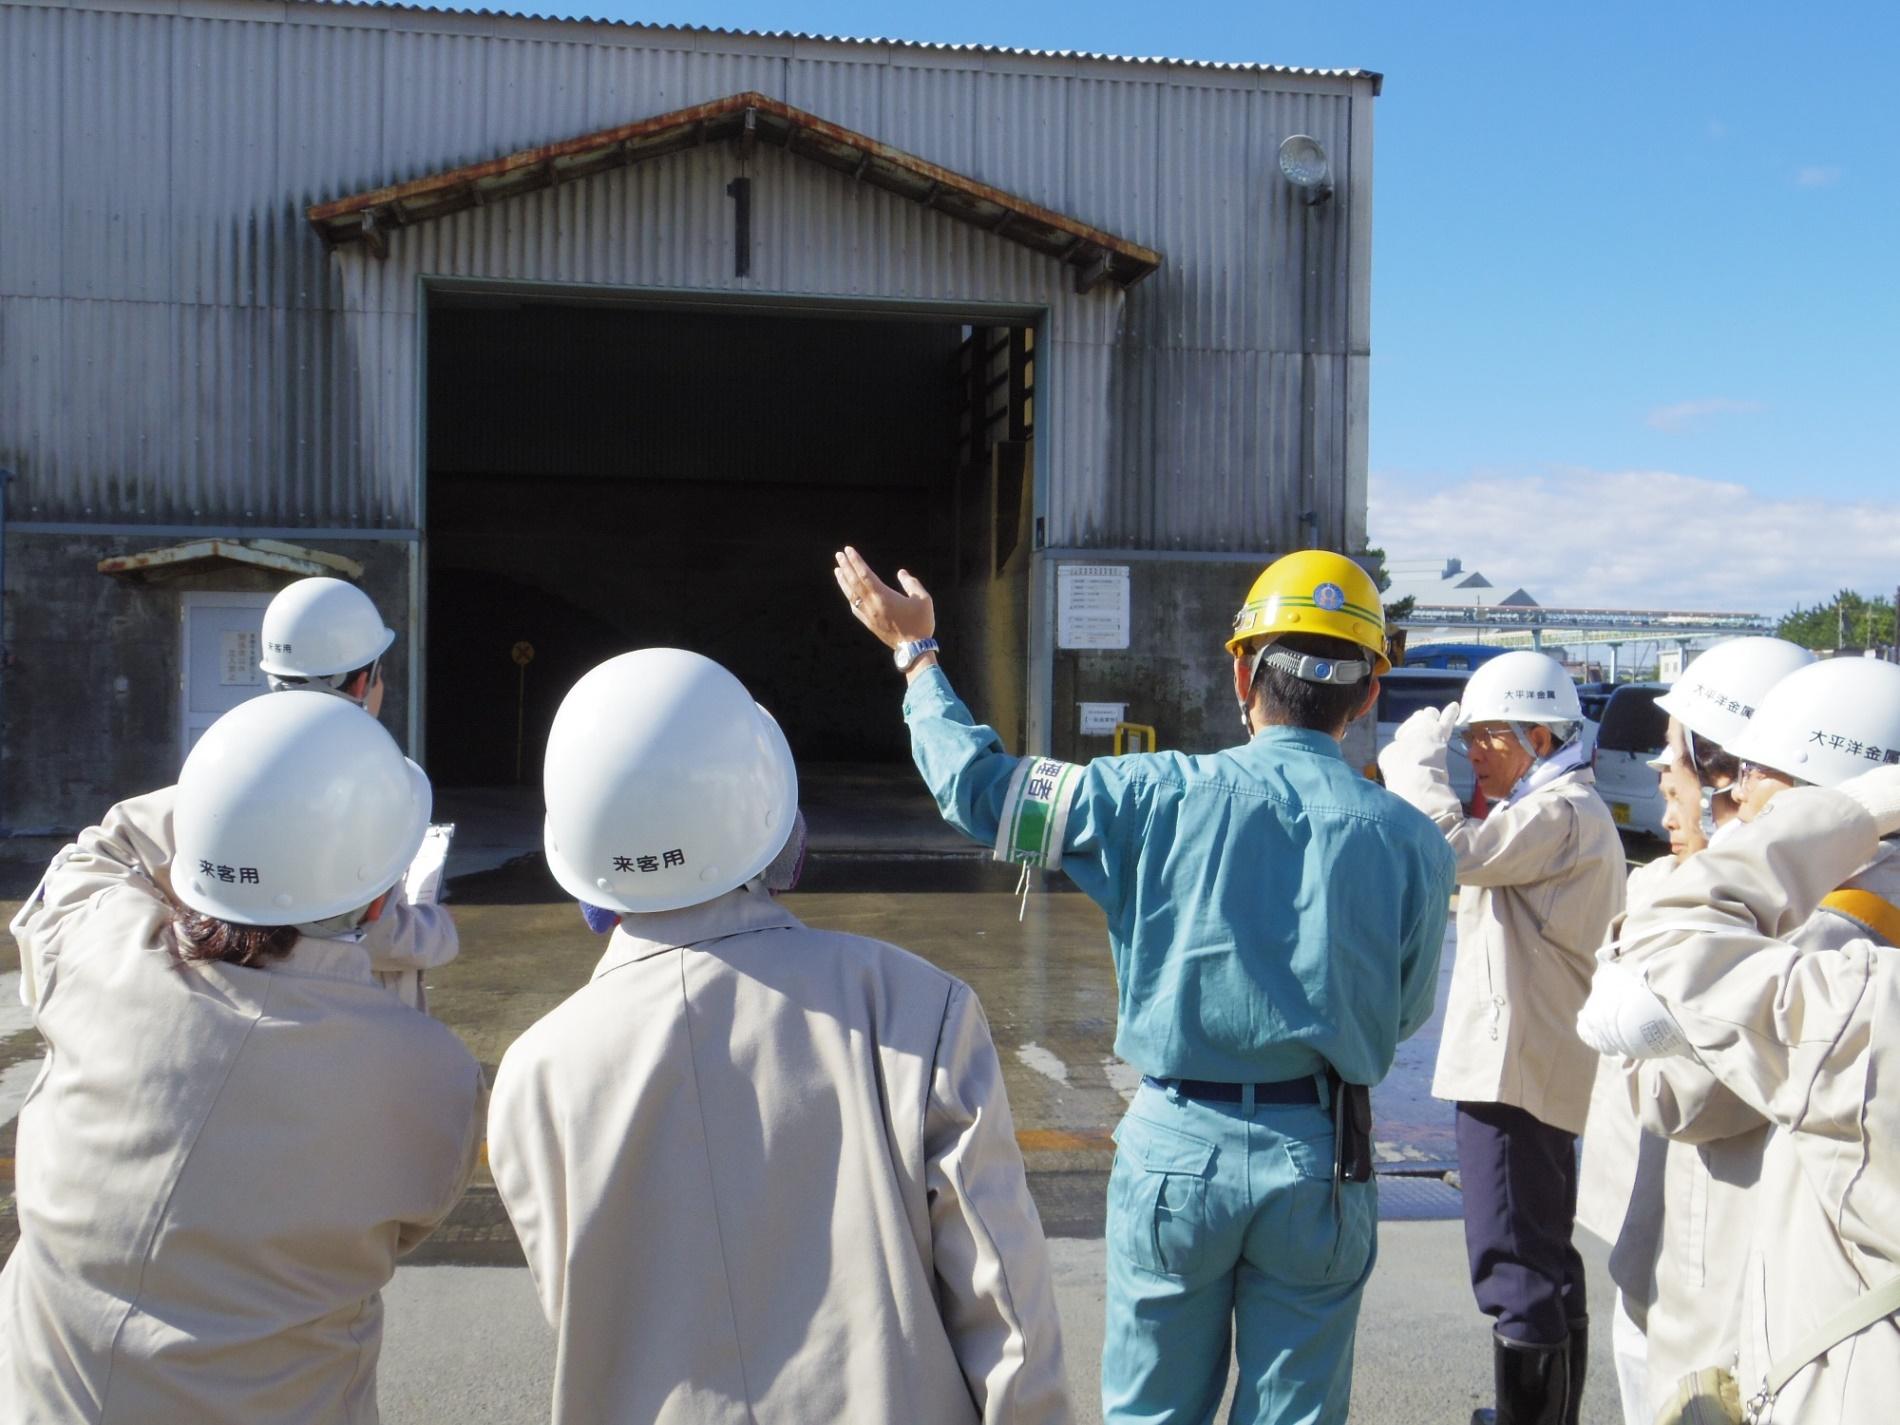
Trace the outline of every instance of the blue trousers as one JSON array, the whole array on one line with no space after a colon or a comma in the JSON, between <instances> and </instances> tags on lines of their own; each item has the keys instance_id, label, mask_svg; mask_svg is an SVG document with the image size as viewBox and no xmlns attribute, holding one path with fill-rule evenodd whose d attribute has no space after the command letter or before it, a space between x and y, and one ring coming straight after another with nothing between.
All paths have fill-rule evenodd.
<instances>
[{"instance_id":1,"label":"blue trousers","mask_svg":"<svg viewBox=\"0 0 1900 1425\"><path fill-rule=\"evenodd\" d=\"M1332 1119L1327 1107L1200 1103L1144 1083L1116 1133L1118 1147L1108 1190L1106 1327L1102 1374L1104 1425L1212 1421L1226 1383L1231 1348L1240 1380L1229 1420L1239 1425L1344 1425L1348 1414L1354 1339L1362 1292L1376 1256L1376 1184L1344 1184L1334 1198Z\"/></svg>"},{"instance_id":2,"label":"blue trousers","mask_svg":"<svg viewBox=\"0 0 1900 1425\"><path fill-rule=\"evenodd\" d=\"M1542 1122L1522 1108L1498 1103L1461 1102L1456 1105L1456 1131L1468 1258L1475 1297L1481 1310L1495 1319L1495 1331L1511 1340L1552 1346L1565 1340L1571 1324L1587 1317L1584 1266L1572 1240L1578 1189L1576 1136Z\"/></svg>"}]
</instances>

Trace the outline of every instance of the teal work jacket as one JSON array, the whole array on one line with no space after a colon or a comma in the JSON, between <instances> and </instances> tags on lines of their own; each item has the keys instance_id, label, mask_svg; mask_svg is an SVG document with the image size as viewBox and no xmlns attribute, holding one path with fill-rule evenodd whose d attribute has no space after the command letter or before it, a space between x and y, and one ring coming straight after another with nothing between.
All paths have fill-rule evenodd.
<instances>
[{"instance_id":1,"label":"teal work jacket","mask_svg":"<svg viewBox=\"0 0 1900 1425\"><path fill-rule=\"evenodd\" d=\"M1243 746L1206 756L1164 752L1097 759L1079 767L1012 757L990 727L977 725L940 668L931 668L913 682L903 704L915 761L947 822L976 840L995 843L1006 822L1021 823L1020 768L1055 791L1056 863L1105 911L1118 984L1117 1055L1150 1076L1238 1083L1293 1079L1331 1066L1349 1083L1376 1084L1389 1070L1397 1045L1431 1017L1456 861L1442 833L1428 818L1348 766L1334 738L1301 728L1268 727Z\"/></svg>"}]
</instances>

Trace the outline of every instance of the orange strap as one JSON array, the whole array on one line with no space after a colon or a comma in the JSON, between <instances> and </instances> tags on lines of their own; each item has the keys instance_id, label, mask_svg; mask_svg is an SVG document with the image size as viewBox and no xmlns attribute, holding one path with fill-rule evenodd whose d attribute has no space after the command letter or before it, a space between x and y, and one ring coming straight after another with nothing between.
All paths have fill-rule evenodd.
<instances>
[{"instance_id":1,"label":"orange strap","mask_svg":"<svg viewBox=\"0 0 1900 1425\"><path fill-rule=\"evenodd\" d=\"M1821 908L1832 911L1859 924L1892 945L1900 945L1900 907L1873 892L1854 888L1842 888L1822 899Z\"/></svg>"}]
</instances>

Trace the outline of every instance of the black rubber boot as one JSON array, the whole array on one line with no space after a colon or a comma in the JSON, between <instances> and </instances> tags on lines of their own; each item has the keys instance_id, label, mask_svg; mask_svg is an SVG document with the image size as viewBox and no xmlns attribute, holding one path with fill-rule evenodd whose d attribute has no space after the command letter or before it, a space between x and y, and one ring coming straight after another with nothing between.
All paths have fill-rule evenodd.
<instances>
[{"instance_id":1,"label":"black rubber boot","mask_svg":"<svg viewBox=\"0 0 1900 1425\"><path fill-rule=\"evenodd\" d=\"M1551 1346L1521 1342L1494 1335L1494 1374L1497 1409L1481 1409L1473 1413L1471 1425L1565 1425L1569 1391L1569 1340Z\"/></svg>"},{"instance_id":2,"label":"black rubber boot","mask_svg":"<svg viewBox=\"0 0 1900 1425\"><path fill-rule=\"evenodd\" d=\"M1581 1406L1588 1369L1588 1317L1571 1322L1568 1343L1568 1383L1563 1425L1580 1425Z\"/></svg>"}]
</instances>

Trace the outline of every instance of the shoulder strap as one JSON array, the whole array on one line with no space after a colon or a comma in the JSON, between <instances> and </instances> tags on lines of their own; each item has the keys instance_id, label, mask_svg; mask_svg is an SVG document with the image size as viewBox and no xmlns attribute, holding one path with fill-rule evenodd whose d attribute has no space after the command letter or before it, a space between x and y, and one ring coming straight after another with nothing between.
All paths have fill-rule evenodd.
<instances>
[{"instance_id":1,"label":"shoulder strap","mask_svg":"<svg viewBox=\"0 0 1900 1425\"><path fill-rule=\"evenodd\" d=\"M1836 1346L1884 1318L1900 1311L1900 1277L1895 1277L1876 1290L1861 1296L1806 1335L1795 1347L1772 1364L1764 1392L1771 1401L1801 1370Z\"/></svg>"},{"instance_id":2,"label":"shoulder strap","mask_svg":"<svg viewBox=\"0 0 1900 1425\"><path fill-rule=\"evenodd\" d=\"M1821 906L1861 925L1891 945L1900 945L1900 908L1876 893L1862 889L1849 887L1836 890L1822 900Z\"/></svg>"}]
</instances>

